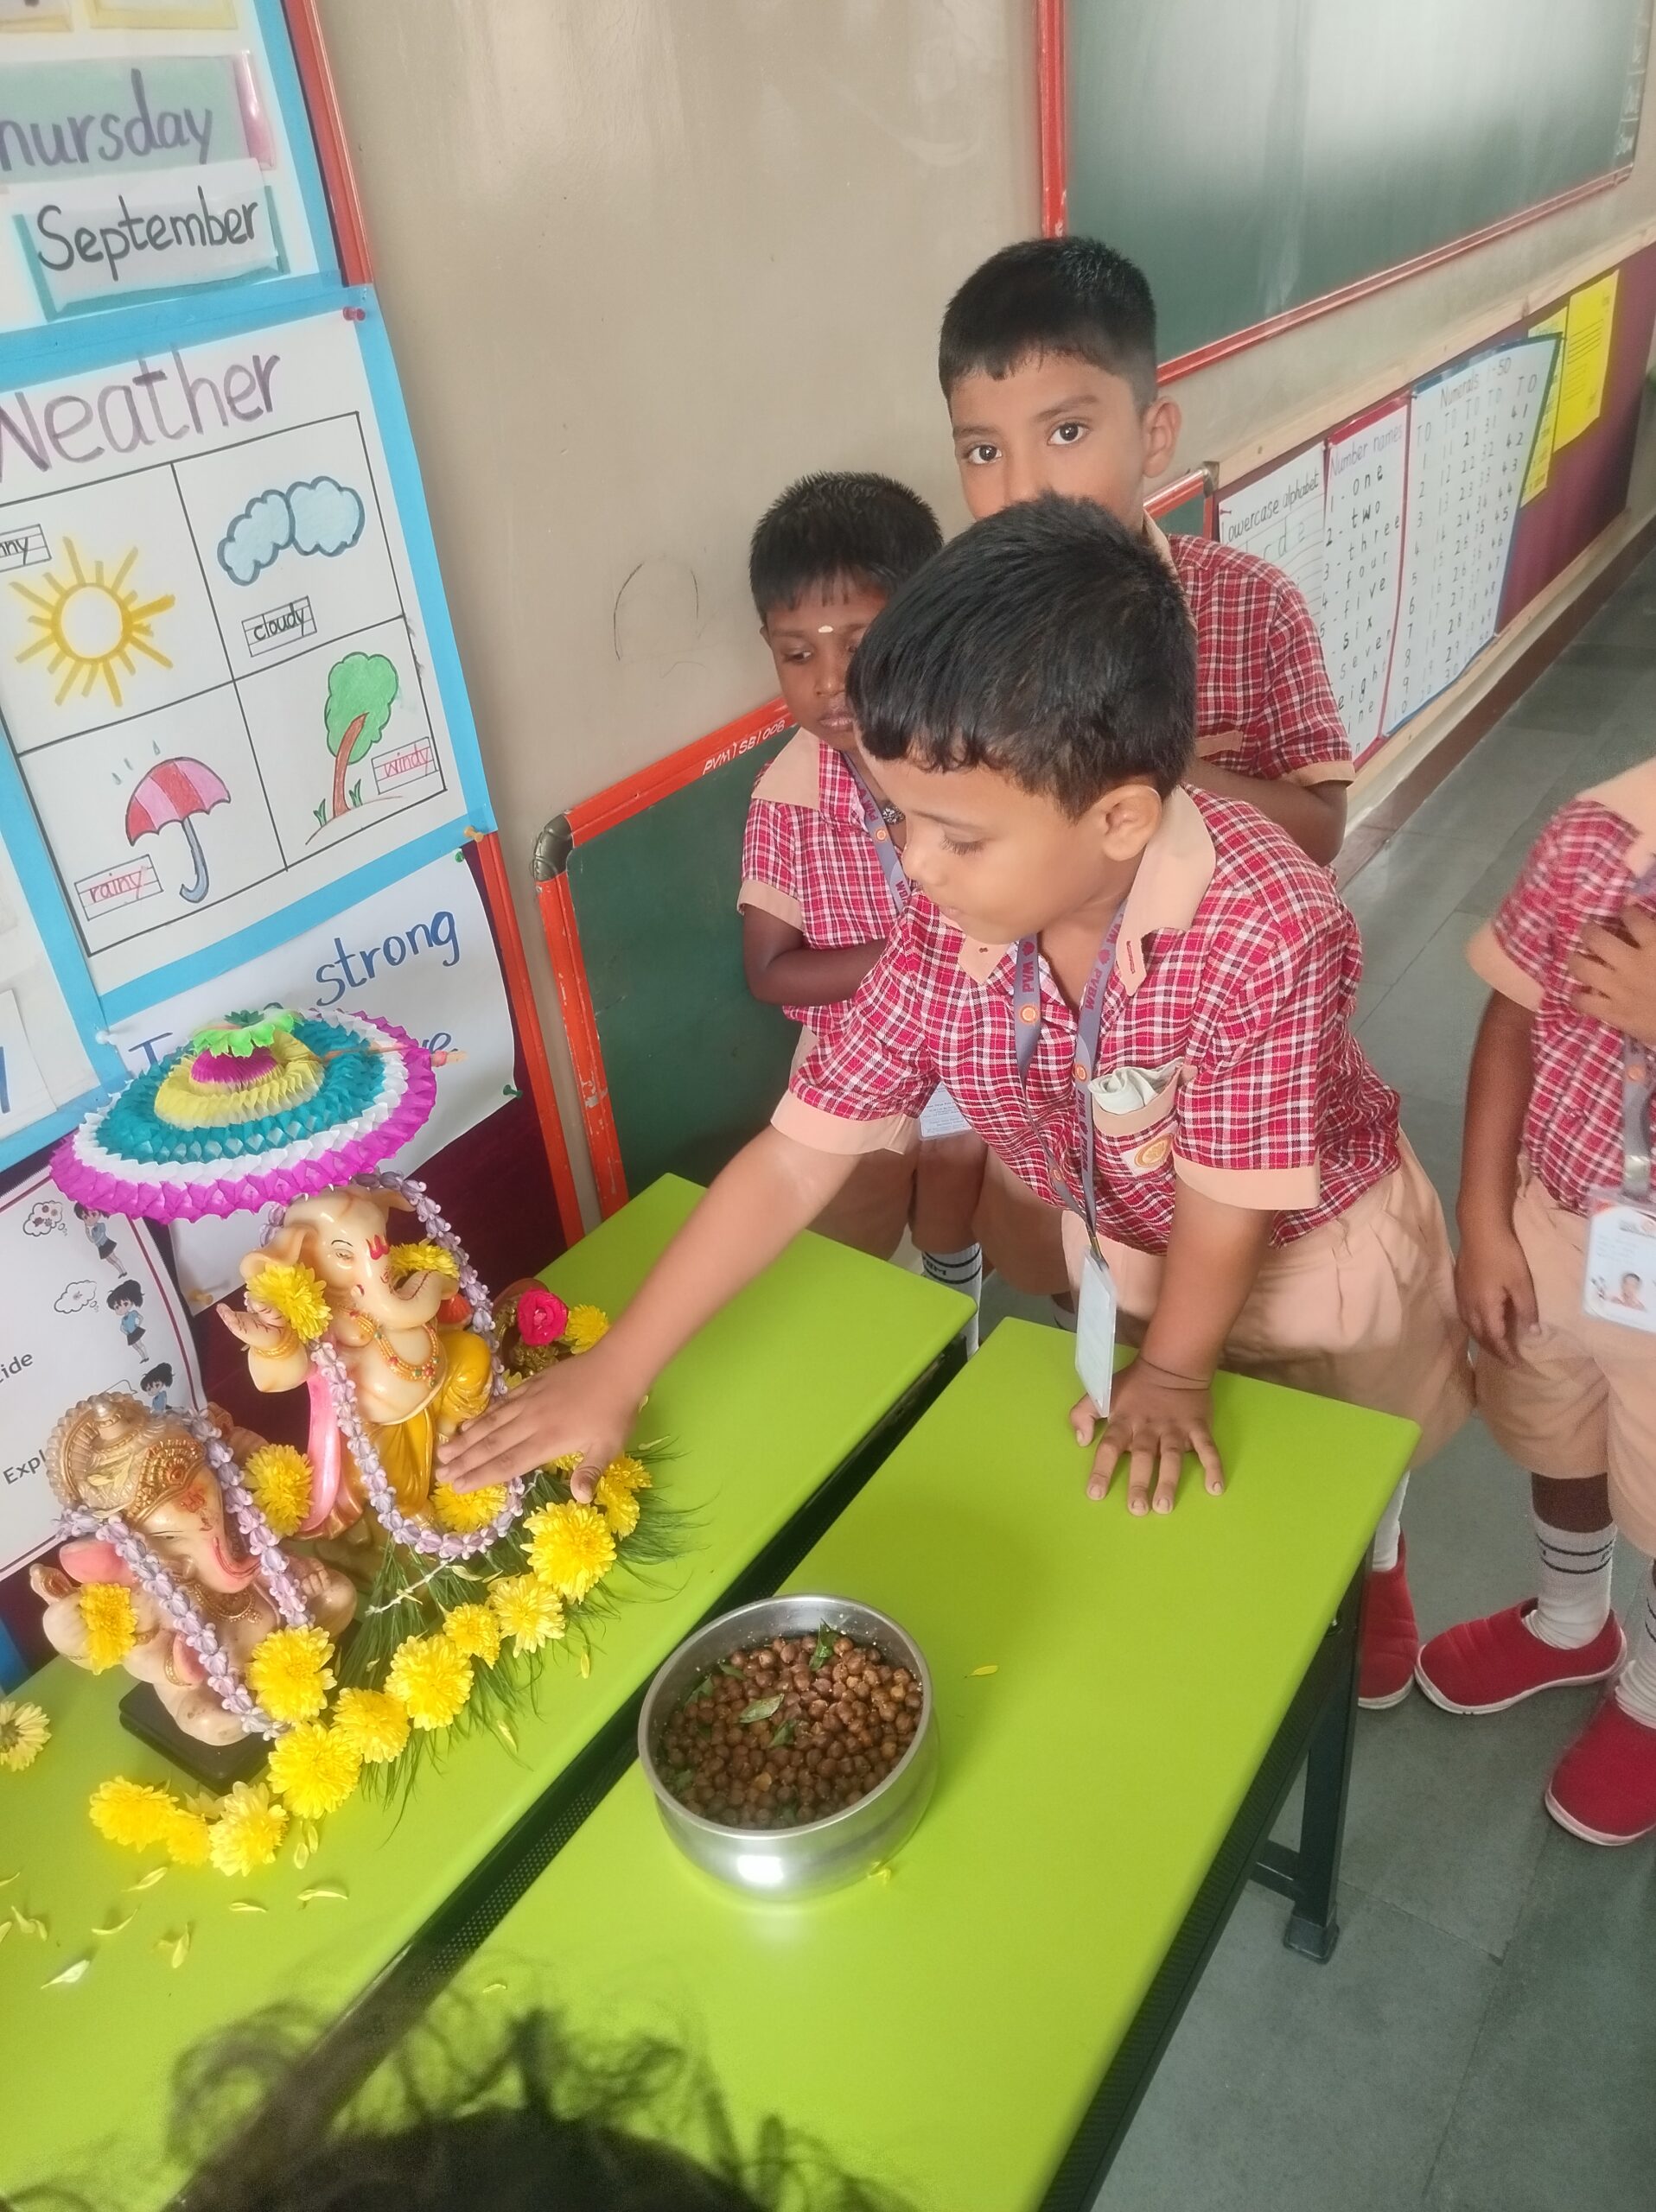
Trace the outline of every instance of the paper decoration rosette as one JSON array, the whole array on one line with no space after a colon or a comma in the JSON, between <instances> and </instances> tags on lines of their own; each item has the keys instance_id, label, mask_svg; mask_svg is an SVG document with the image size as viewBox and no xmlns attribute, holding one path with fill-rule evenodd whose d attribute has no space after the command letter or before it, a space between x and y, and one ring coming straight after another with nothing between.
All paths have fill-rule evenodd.
<instances>
[{"instance_id":1,"label":"paper decoration rosette","mask_svg":"<svg viewBox=\"0 0 1656 2212\"><path fill-rule=\"evenodd\" d=\"M166 1222L255 1211L273 1200L284 1203L353 1180L403 1147L427 1121L435 1101L435 1077L427 1050L392 1023L358 1014L282 1012L232 1015L224 1026L199 1031L183 1049L130 1083L110 1103L92 1112L57 1148L51 1164L55 1182L70 1198L98 1211Z\"/></svg>"}]
</instances>

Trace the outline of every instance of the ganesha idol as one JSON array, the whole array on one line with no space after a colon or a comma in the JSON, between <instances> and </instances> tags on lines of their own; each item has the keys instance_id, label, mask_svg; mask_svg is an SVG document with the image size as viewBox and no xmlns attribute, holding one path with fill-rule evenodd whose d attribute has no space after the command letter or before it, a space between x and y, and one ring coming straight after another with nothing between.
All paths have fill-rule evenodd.
<instances>
[{"instance_id":1,"label":"ganesha idol","mask_svg":"<svg viewBox=\"0 0 1656 2212\"><path fill-rule=\"evenodd\" d=\"M263 1441L215 1408L195 1421L151 1413L135 1397L117 1391L80 1402L56 1425L47 1446L48 1475L69 1526L85 1531L62 1544L56 1562L31 1568L31 1586L44 1601L43 1630L54 1648L74 1664L96 1666L82 1594L100 1586L118 1586L131 1596L132 1638L120 1662L137 1680L150 1684L181 1732L213 1747L232 1745L249 1732L248 1722L220 1693L182 1619L206 1623L237 1687L254 1646L284 1623L271 1587L272 1570L314 1623L337 1640L351 1621L356 1594L348 1580L319 1560L290 1556L271 1543L262 1563L235 1526L210 1452L233 1474Z\"/></svg>"}]
</instances>

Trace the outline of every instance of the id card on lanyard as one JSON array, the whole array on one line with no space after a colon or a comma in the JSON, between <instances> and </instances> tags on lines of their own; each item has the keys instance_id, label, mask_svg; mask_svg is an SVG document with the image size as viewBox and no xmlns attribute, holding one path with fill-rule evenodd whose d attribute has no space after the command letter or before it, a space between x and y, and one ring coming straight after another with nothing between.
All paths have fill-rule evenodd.
<instances>
[{"instance_id":1,"label":"id card on lanyard","mask_svg":"<svg viewBox=\"0 0 1656 2212\"><path fill-rule=\"evenodd\" d=\"M1595 1192L1589 1199L1583 1308L1589 1316L1656 1334L1656 1202L1653 1202L1651 1109L1656 1089L1656 1052L1626 1034L1621 1039L1621 1109L1623 1176L1619 1191ZM1656 894L1656 865L1640 878L1634 894L1642 899Z\"/></svg>"},{"instance_id":2,"label":"id card on lanyard","mask_svg":"<svg viewBox=\"0 0 1656 2212\"><path fill-rule=\"evenodd\" d=\"M1079 1206L1042 1136L1049 1164L1066 1192L1066 1201L1086 1223L1089 1248L1083 1258L1078 1295L1075 1366L1086 1395L1102 1416L1109 1412L1113 1382L1117 1301L1113 1281L1099 1236L1096 1186L1096 1137L1091 1084L1096 1070L1103 1007L1121 920L1118 908L1094 964L1079 1013L1076 1056L1071 1073L1080 1095L1081 1116L1081 1189ZM1040 990L1040 952L1035 939L1024 939L1016 949L1014 988L1015 1045L1019 1071L1027 1096L1029 1074L1042 1025Z\"/></svg>"},{"instance_id":3,"label":"id card on lanyard","mask_svg":"<svg viewBox=\"0 0 1656 2212\"><path fill-rule=\"evenodd\" d=\"M863 825L874 848L896 912L901 914L907 904L910 886L894 842L892 814L879 803L850 753L841 755L856 786L862 808Z\"/></svg>"}]
</instances>

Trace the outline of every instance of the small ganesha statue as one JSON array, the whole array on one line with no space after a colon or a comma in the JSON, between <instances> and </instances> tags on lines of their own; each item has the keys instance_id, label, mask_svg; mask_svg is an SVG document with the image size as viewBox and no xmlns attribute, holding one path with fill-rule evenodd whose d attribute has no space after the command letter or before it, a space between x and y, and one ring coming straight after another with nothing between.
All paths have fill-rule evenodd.
<instances>
[{"instance_id":1,"label":"small ganesha statue","mask_svg":"<svg viewBox=\"0 0 1656 2212\"><path fill-rule=\"evenodd\" d=\"M351 1621L356 1593L346 1577L317 1560L290 1555L254 1521L255 1542L247 1542L225 1495L262 1440L213 1407L193 1420L151 1413L134 1397L117 1392L80 1402L61 1420L48 1442L46 1468L71 1535L54 1561L30 1569L30 1583L45 1603L44 1631L54 1648L71 1662L98 1670L118 1659L131 1675L150 1684L180 1732L210 1746L227 1746L255 1729L258 1719L244 1680L248 1656L266 1634L306 1618L337 1640ZM100 1611L119 1624L119 1633L98 1635L92 1624ZM105 1588L125 1593L111 1610L88 1601Z\"/></svg>"}]
</instances>

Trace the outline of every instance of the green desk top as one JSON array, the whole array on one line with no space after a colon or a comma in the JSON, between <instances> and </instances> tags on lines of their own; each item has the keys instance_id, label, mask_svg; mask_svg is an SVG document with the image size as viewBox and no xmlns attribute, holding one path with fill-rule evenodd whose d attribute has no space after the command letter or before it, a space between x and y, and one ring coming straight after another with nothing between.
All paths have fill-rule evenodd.
<instances>
[{"instance_id":1,"label":"green desk top","mask_svg":"<svg viewBox=\"0 0 1656 2212\"><path fill-rule=\"evenodd\" d=\"M1122 1485L1101 1505L1082 1494L1087 1459L1067 1433L1073 1341L1051 1330L1009 1320L921 1419L802 1564L788 1586L856 1597L890 1611L919 1641L933 1674L943 1764L932 1808L889 1873L809 1905L751 1903L695 1871L668 1840L635 1765L468 1964L461 1983L497 2017L541 2003L559 2010L577 2037L662 2032L705 2056L745 2132L768 2112L818 2137L850 2169L908 2194L928 2212L1013 2212L1036 2204L1222 1841L1344 1592L1417 1434L1408 1423L1271 1386L1221 1377L1217 1430L1232 1488L1214 1501L1188 1471L1171 1516L1130 1519ZM570 1909L598 1895L622 1910Z\"/></svg>"},{"instance_id":2,"label":"green desk top","mask_svg":"<svg viewBox=\"0 0 1656 2212\"><path fill-rule=\"evenodd\" d=\"M277 2000L300 2001L325 2018L344 2008L400 1950L933 1359L959 1327L965 1301L918 1277L807 1235L696 1340L663 1375L643 1419L648 1433L671 1440L676 1453L660 1476L665 1496L699 1517L691 1548L597 1628L590 1678L556 1656L542 1673L538 1711L516 1720L517 1751L481 1733L454 1744L440 1770L423 1777L404 1814L357 1799L324 1826L322 1851L302 1872L287 1862L239 1884L209 1871L172 1870L152 1891L128 1891L151 1861L105 1846L86 1820L86 1797L105 1776L171 1779L175 1772L118 1728L116 1707L129 1680L52 1663L26 1686L55 1724L51 1745L26 1775L0 1777L0 1916L14 1905L49 1925L45 1942L13 1930L0 1949L0 2193L51 2181L96 2183L94 2202L150 2204L173 2183L158 2161L173 2063L197 2040ZM546 1271L561 1294L617 1310L697 1199L696 1186L672 1177L654 1185ZM73 1986L42 1987L64 1965L92 1953L91 1971ZM192 1946L175 1971L156 1946L188 1929ZM298 1891L319 1885L345 1887L348 1899L299 1904ZM131 1926L99 1942L89 1931L136 1908ZM264 1916L232 1914L230 1900L249 1896L268 1907Z\"/></svg>"}]
</instances>

